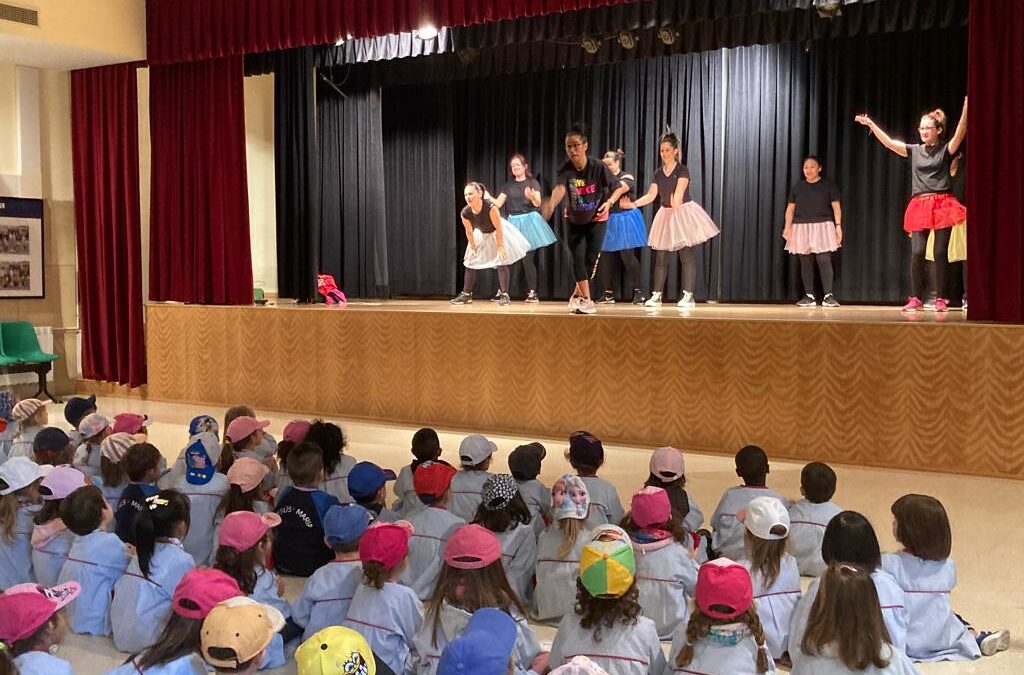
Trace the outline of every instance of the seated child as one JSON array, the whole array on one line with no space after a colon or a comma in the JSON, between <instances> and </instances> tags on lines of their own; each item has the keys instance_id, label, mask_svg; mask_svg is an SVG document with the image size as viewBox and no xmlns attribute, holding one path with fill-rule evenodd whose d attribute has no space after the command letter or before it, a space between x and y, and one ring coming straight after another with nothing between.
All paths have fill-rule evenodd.
<instances>
[{"instance_id":1,"label":"seated child","mask_svg":"<svg viewBox=\"0 0 1024 675\"><path fill-rule=\"evenodd\" d=\"M743 485L728 488L723 495L710 521L713 530L712 543L713 549L721 555L734 560L742 558L744 554L744 526L736 519L736 514L745 508L751 499L760 496L776 497L788 507L788 501L778 492L765 487L766 478L770 470L766 453L759 446L747 445L740 449L735 456L736 474L745 481Z\"/></svg>"},{"instance_id":2,"label":"seated child","mask_svg":"<svg viewBox=\"0 0 1024 675\"><path fill-rule=\"evenodd\" d=\"M50 402L32 398L20 400L12 407L11 416L17 427L11 442L7 458L20 457L33 459L33 445L35 437L48 423L47 407Z\"/></svg>"},{"instance_id":3,"label":"seated child","mask_svg":"<svg viewBox=\"0 0 1024 675\"><path fill-rule=\"evenodd\" d=\"M538 476L541 470L541 464L546 455L546 448L538 442L519 446L509 455L508 462L510 472L518 484L520 493L526 503L531 515L531 522L535 536L539 536L548 523L550 502L550 489L538 480Z\"/></svg>"},{"instance_id":4,"label":"seated child","mask_svg":"<svg viewBox=\"0 0 1024 675\"><path fill-rule=\"evenodd\" d=\"M514 652L518 635L516 623L506 612L490 607L485 607L476 611L470 618L462 635L448 644L442 653L436 675L462 675L466 673L507 673L510 667L514 667Z\"/></svg>"},{"instance_id":5,"label":"seated child","mask_svg":"<svg viewBox=\"0 0 1024 675\"><path fill-rule=\"evenodd\" d=\"M292 620L304 628L303 639L308 640L316 633L330 626L339 626L345 618L354 593L362 575L362 565L359 558L359 543L363 534L372 522L372 514L362 507L352 504L332 506L327 512L323 521L326 544L336 553L333 560L314 572L305 584L300 595L292 604Z\"/></svg>"},{"instance_id":6,"label":"seated child","mask_svg":"<svg viewBox=\"0 0 1024 675\"><path fill-rule=\"evenodd\" d=\"M101 454L98 486L99 486L107 502L115 506L119 504L121 497L128 484L128 480L122 461L128 449L138 442L136 438L128 434L112 434L103 439L100 445Z\"/></svg>"},{"instance_id":7,"label":"seated child","mask_svg":"<svg viewBox=\"0 0 1024 675\"><path fill-rule=\"evenodd\" d=\"M323 465L320 449L312 443L304 442L292 450L288 458L288 472L293 486L285 489L283 494L279 496L275 510L283 522L276 530L273 549L275 563L278 570L284 573L307 577L334 558L334 552L324 543L323 518L330 507L339 503L335 497L318 489L323 480Z\"/></svg>"},{"instance_id":8,"label":"seated child","mask_svg":"<svg viewBox=\"0 0 1024 675\"><path fill-rule=\"evenodd\" d=\"M488 472L497 446L482 435L474 434L464 438L460 444L459 455L462 469L452 478L449 510L455 515L468 522L472 519L481 500L481 490L484 483L492 474Z\"/></svg>"},{"instance_id":9,"label":"seated child","mask_svg":"<svg viewBox=\"0 0 1024 675\"><path fill-rule=\"evenodd\" d=\"M148 438L148 427L151 422L148 415L131 412L123 412L114 416L114 419L111 426L111 433L127 433L133 435L139 435Z\"/></svg>"},{"instance_id":10,"label":"seated child","mask_svg":"<svg viewBox=\"0 0 1024 675\"><path fill-rule=\"evenodd\" d=\"M236 675L252 675L267 664L267 653L285 625L285 619L278 610L271 606L262 604L247 597L234 597L217 604L204 619L201 632L201 652L205 661L217 673L232 673Z\"/></svg>"},{"instance_id":11,"label":"seated child","mask_svg":"<svg viewBox=\"0 0 1024 675\"><path fill-rule=\"evenodd\" d=\"M416 493L413 484L413 475L417 467L424 462L439 460L442 451L436 431L430 428L421 428L412 436L411 449L414 458L411 463L402 467L395 482L393 489L397 498L392 509L403 518L407 518L415 511L420 510L423 506Z\"/></svg>"},{"instance_id":12,"label":"seated child","mask_svg":"<svg viewBox=\"0 0 1024 675\"><path fill-rule=\"evenodd\" d=\"M74 671L69 662L53 655L63 641L67 631L67 622L62 609L79 595L79 586L74 582L55 587L46 588L32 584L18 585L7 589L0 597L0 651L9 652L13 660L14 671L22 675L73 675Z\"/></svg>"},{"instance_id":13,"label":"seated child","mask_svg":"<svg viewBox=\"0 0 1024 675\"><path fill-rule=\"evenodd\" d=\"M175 481L173 488L188 497L190 505L190 527L183 543L185 551L192 556L197 566L209 565L213 552L214 538L214 523L218 508L229 490L229 478L215 469L222 449L215 435L208 431L193 437L185 451L186 473Z\"/></svg>"},{"instance_id":14,"label":"seated child","mask_svg":"<svg viewBox=\"0 0 1024 675\"><path fill-rule=\"evenodd\" d=\"M113 514L98 488L88 485L77 489L67 496L61 504L60 517L70 531L76 535L59 577L59 583L77 582L81 589L80 595L68 608L68 624L73 633L111 636L110 606L113 587L124 573L130 562L129 550L115 534L103 530L113 518Z\"/></svg>"},{"instance_id":15,"label":"seated child","mask_svg":"<svg viewBox=\"0 0 1024 675\"><path fill-rule=\"evenodd\" d=\"M81 440L74 453L74 464L89 476L97 475L100 469L101 447L102 440L111 434L110 421L102 415L96 413L92 413L83 418L80 423L78 429Z\"/></svg>"},{"instance_id":16,"label":"seated child","mask_svg":"<svg viewBox=\"0 0 1024 675\"><path fill-rule=\"evenodd\" d=\"M396 675L379 656L374 653L365 639L358 632L339 626L331 626L318 632L306 640L297 650L295 654L298 675Z\"/></svg>"},{"instance_id":17,"label":"seated child","mask_svg":"<svg viewBox=\"0 0 1024 675\"><path fill-rule=\"evenodd\" d=\"M668 492L673 508L683 516L683 524L688 531L696 533L703 526L704 514L693 498L686 491L685 460L681 450L667 446L658 448L653 452L649 462L649 476L644 485L663 488Z\"/></svg>"},{"instance_id":18,"label":"seated child","mask_svg":"<svg viewBox=\"0 0 1024 675\"><path fill-rule=\"evenodd\" d=\"M63 414L71 429L68 434L69 439L73 447L77 447L83 439L78 431L78 427L81 421L88 415L97 412L96 401L96 396L94 394L87 397L73 397L66 399Z\"/></svg>"},{"instance_id":19,"label":"seated child","mask_svg":"<svg viewBox=\"0 0 1024 675\"><path fill-rule=\"evenodd\" d=\"M410 540L406 567L400 581L411 588L421 600L426 601L432 597L443 562L442 552L449 537L464 521L447 510L450 497L450 485L456 473L455 468L440 460L422 462L417 468L413 476L414 488L423 508L414 511L409 521L414 530Z\"/></svg>"},{"instance_id":20,"label":"seated child","mask_svg":"<svg viewBox=\"0 0 1024 675\"><path fill-rule=\"evenodd\" d=\"M123 491L115 512L115 532L124 542L134 544L134 519L146 507L145 500L160 491L156 484L161 472L161 455L156 447L148 443L137 443L126 451L121 463L129 482Z\"/></svg>"},{"instance_id":21,"label":"seated child","mask_svg":"<svg viewBox=\"0 0 1024 675\"><path fill-rule=\"evenodd\" d=\"M789 550L796 559L801 575L815 577L820 575L827 566L821 555L821 545L825 529L833 517L843 510L831 501L836 489L836 475L829 465L819 462L811 462L804 466L801 472L801 494L804 498L791 505L789 513L791 525Z\"/></svg>"},{"instance_id":22,"label":"seated child","mask_svg":"<svg viewBox=\"0 0 1024 675\"><path fill-rule=\"evenodd\" d=\"M44 427L36 436L33 442L33 458L38 464L43 465L57 466L72 463L74 452L67 434L59 428L53 427Z\"/></svg>"},{"instance_id":23,"label":"seated child","mask_svg":"<svg viewBox=\"0 0 1024 675\"><path fill-rule=\"evenodd\" d=\"M79 470L67 465L54 467L42 480L39 486L39 491L43 501L42 507L33 517L34 526L31 534L32 558L32 565L37 583L45 587L56 586L62 568L75 536L66 526L60 518L60 506L64 498L76 489L88 484L86 476Z\"/></svg>"},{"instance_id":24,"label":"seated child","mask_svg":"<svg viewBox=\"0 0 1024 675\"><path fill-rule=\"evenodd\" d=\"M537 553L535 601L536 607L535 617L543 621L560 621L562 617L572 611L576 600L575 584L582 548L589 540L589 532L583 527L591 506L586 486L579 477L567 473L554 482L551 491L550 510L552 521L538 538Z\"/></svg>"},{"instance_id":25,"label":"seated child","mask_svg":"<svg viewBox=\"0 0 1024 675\"><path fill-rule=\"evenodd\" d=\"M34 524L33 519L41 501L39 489L40 481L48 474L48 469L41 467L26 456L15 456L0 465L0 589L35 581L32 569L31 538Z\"/></svg>"},{"instance_id":26,"label":"seated child","mask_svg":"<svg viewBox=\"0 0 1024 675\"><path fill-rule=\"evenodd\" d=\"M518 485L513 477L507 474L496 474L486 480L482 489L482 502L478 508L473 522L484 526L497 536L502 546L502 560L507 578L519 597L525 601L532 596L533 580L537 557L536 540L530 520L530 512L518 489Z\"/></svg>"},{"instance_id":27,"label":"seated child","mask_svg":"<svg viewBox=\"0 0 1024 675\"><path fill-rule=\"evenodd\" d=\"M356 458L344 453L347 442L343 431L338 425L321 420L316 420L311 425L305 439L305 443L312 443L321 449L322 453L324 475L320 486L321 490L333 496L341 503L349 503L353 501L348 491L347 482L348 476L357 462Z\"/></svg>"},{"instance_id":28,"label":"seated child","mask_svg":"<svg viewBox=\"0 0 1024 675\"><path fill-rule=\"evenodd\" d=\"M375 521L384 522L394 522L400 519L398 514L386 508L386 483L396 479L395 473L389 469L383 469L371 462L363 461L355 464L347 478L348 493L353 501L374 514Z\"/></svg>"},{"instance_id":29,"label":"seated child","mask_svg":"<svg viewBox=\"0 0 1024 675\"><path fill-rule=\"evenodd\" d=\"M618 524L625 514L620 498L614 486L609 482L597 476L597 472L603 464L605 456L602 442L587 431L577 431L570 436L567 457L570 464L586 486L590 501L590 513L583 527L589 531L605 523Z\"/></svg>"},{"instance_id":30,"label":"seated child","mask_svg":"<svg viewBox=\"0 0 1024 675\"><path fill-rule=\"evenodd\" d=\"M275 455L278 465L278 472L276 484L278 492L292 485L287 475L287 456L293 448L304 441L311 426L311 422L307 420L292 420L286 425L282 434L282 440L278 443Z\"/></svg>"},{"instance_id":31,"label":"seated child","mask_svg":"<svg viewBox=\"0 0 1024 675\"><path fill-rule=\"evenodd\" d=\"M255 459L267 465L272 477L268 479L268 487L272 487L275 481L277 466L273 455L265 456L265 430L271 423L266 420L260 421L250 416L245 415L234 418L226 428L221 456L217 466L218 471L225 473L236 459L244 457Z\"/></svg>"}]
</instances>

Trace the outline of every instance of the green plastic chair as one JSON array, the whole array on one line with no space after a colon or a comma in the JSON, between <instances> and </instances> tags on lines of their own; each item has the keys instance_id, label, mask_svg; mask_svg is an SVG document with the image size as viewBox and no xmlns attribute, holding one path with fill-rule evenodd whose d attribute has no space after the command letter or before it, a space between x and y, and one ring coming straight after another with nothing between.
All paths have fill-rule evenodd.
<instances>
[{"instance_id":1,"label":"green plastic chair","mask_svg":"<svg viewBox=\"0 0 1024 675\"><path fill-rule=\"evenodd\" d=\"M2 331L0 331L0 367L4 366L13 365L19 363L18 359L7 355L4 348L2 337Z\"/></svg>"},{"instance_id":2,"label":"green plastic chair","mask_svg":"<svg viewBox=\"0 0 1024 675\"><path fill-rule=\"evenodd\" d=\"M30 322L5 322L0 325L0 341L3 345L4 352L7 356L15 359L21 363L28 363L51 362L59 359L57 355L44 352L41 349L33 327Z\"/></svg>"}]
</instances>

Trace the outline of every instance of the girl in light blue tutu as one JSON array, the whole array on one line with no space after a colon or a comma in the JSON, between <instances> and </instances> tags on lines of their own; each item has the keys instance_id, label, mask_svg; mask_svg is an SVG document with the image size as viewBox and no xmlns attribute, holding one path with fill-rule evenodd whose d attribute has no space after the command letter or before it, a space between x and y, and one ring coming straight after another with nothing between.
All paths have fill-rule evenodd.
<instances>
[{"instance_id":1,"label":"girl in light blue tutu","mask_svg":"<svg viewBox=\"0 0 1024 675\"><path fill-rule=\"evenodd\" d=\"M504 184L493 203L507 214L508 221L513 224L529 243L529 249L522 261L528 288L527 303L539 303L537 292L538 281L536 259L536 251L555 243L556 237L549 225L540 215L541 189L539 182L530 175L527 162L523 154L517 153L509 159L509 168L513 178Z\"/></svg>"},{"instance_id":2,"label":"girl in light blue tutu","mask_svg":"<svg viewBox=\"0 0 1024 675\"><path fill-rule=\"evenodd\" d=\"M625 156L622 148L605 152L602 161L616 177L630 188L610 209L607 229L602 246L602 252L619 253L632 289L632 304L641 304L645 301L640 288L640 265L634 249L647 246L647 231L641 211L633 206L632 202L635 196L636 180L633 175L624 171L622 165ZM599 302L611 304L615 302L610 271L610 265L601 265L604 295Z\"/></svg>"}]
</instances>

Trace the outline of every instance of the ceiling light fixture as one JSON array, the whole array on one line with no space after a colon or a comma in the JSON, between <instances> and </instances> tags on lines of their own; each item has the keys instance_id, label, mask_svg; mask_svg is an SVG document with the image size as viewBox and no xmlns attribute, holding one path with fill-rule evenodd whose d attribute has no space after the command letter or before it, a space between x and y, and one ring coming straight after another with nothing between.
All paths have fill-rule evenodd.
<instances>
[{"instance_id":1,"label":"ceiling light fixture","mask_svg":"<svg viewBox=\"0 0 1024 675\"><path fill-rule=\"evenodd\" d=\"M635 48L637 41L636 37L631 32L623 31L618 34L617 39L619 43L624 49L629 50Z\"/></svg>"},{"instance_id":2,"label":"ceiling light fixture","mask_svg":"<svg viewBox=\"0 0 1024 675\"><path fill-rule=\"evenodd\" d=\"M596 38L588 36L584 36L581 41L581 46L585 52L592 55L597 53L599 50L602 42Z\"/></svg>"},{"instance_id":3,"label":"ceiling light fixture","mask_svg":"<svg viewBox=\"0 0 1024 675\"><path fill-rule=\"evenodd\" d=\"M674 44L679 35L677 31L673 28L666 26L660 28L657 34L660 41L666 45L670 45Z\"/></svg>"}]
</instances>

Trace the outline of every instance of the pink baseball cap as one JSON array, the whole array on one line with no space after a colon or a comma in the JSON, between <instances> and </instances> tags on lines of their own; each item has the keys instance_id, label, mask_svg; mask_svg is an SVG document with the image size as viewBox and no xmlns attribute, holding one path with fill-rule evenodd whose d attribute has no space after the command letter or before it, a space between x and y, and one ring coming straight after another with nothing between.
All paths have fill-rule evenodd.
<instances>
[{"instance_id":1,"label":"pink baseball cap","mask_svg":"<svg viewBox=\"0 0 1024 675\"><path fill-rule=\"evenodd\" d=\"M226 474L230 484L239 486L243 493L251 491L261 484L270 471L269 467L255 459L248 457L235 459Z\"/></svg>"},{"instance_id":2,"label":"pink baseball cap","mask_svg":"<svg viewBox=\"0 0 1024 675\"><path fill-rule=\"evenodd\" d=\"M296 445L304 441L311 426L311 422L307 420L292 420L284 428L282 436L283 440L290 442Z\"/></svg>"},{"instance_id":3,"label":"pink baseball cap","mask_svg":"<svg viewBox=\"0 0 1024 675\"><path fill-rule=\"evenodd\" d=\"M40 487L48 488L49 493L41 495L44 501L63 499L75 490L88 484L84 473L70 465L61 465L56 467L47 474L40 483Z\"/></svg>"},{"instance_id":4,"label":"pink baseball cap","mask_svg":"<svg viewBox=\"0 0 1024 675\"><path fill-rule=\"evenodd\" d=\"M376 523L367 528L359 542L359 557L362 562L378 562L387 570L394 569L408 554L409 540L414 531L413 526L405 520L391 523Z\"/></svg>"},{"instance_id":5,"label":"pink baseball cap","mask_svg":"<svg viewBox=\"0 0 1024 675\"><path fill-rule=\"evenodd\" d=\"M174 591L172 601L172 610L184 618L203 620L214 606L227 599L244 595L235 579L222 571L211 568L196 568L183 575Z\"/></svg>"},{"instance_id":6,"label":"pink baseball cap","mask_svg":"<svg viewBox=\"0 0 1024 675\"><path fill-rule=\"evenodd\" d=\"M230 442L234 443L242 440L254 433L255 431L267 428L270 424L270 420L265 420L259 421L252 417L246 416L241 416L233 420L228 427L225 436Z\"/></svg>"},{"instance_id":7,"label":"pink baseball cap","mask_svg":"<svg viewBox=\"0 0 1024 675\"><path fill-rule=\"evenodd\" d=\"M68 582L48 588L29 583L16 585L9 588L0 596L0 639L9 644L26 638L32 635L58 611L79 596L80 588L78 582Z\"/></svg>"},{"instance_id":8,"label":"pink baseball cap","mask_svg":"<svg viewBox=\"0 0 1024 675\"><path fill-rule=\"evenodd\" d=\"M150 421L147 415L129 412L126 412L115 415L112 429L113 433L125 432L131 434L137 434L145 427L149 427Z\"/></svg>"},{"instance_id":9,"label":"pink baseball cap","mask_svg":"<svg viewBox=\"0 0 1024 675\"><path fill-rule=\"evenodd\" d=\"M727 558L719 558L703 564L699 569L695 593L696 604L705 615L715 619L733 619L748 611L753 601L752 581L749 572L746 568Z\"/></svg>"},{"instance_id":10,"label":"pink baseball cap","mask_svg":"<svg viewBox=\"0 0 1024 675\"><path fill-rule=\"evenodd\" d=\"M669 446L656 448L650 457L649 468L650 473L667 482L674 481L681 477L685 474L685 462L683 454L679 449Z\"/></svg>"},{"instance_id":11,"label":"pink baseball cap","mask_svg":"<svg viewBox=\"0 0 1024 675\"><path fill-rule=\"evenodd\" d=\"M494 533L478 524L471 524L460 527L454 532L445 545L444 550L444 560L451 567L458 569L481 569L493 563L501 558L501 545Z\"/></svg>"},{"instance_id":12,"label":"pink baseball cap","mask_svg":"<svg viewBox=\"0 0 1024 675\"><path fill-rule=\"evenodd\" d=\"M237 511L229 514L225 517L221 525L218 536L219 544L233 549L239 552L243 552L257 545L264 537L269 530L280 525L282 521L281 517L275 513L258 514L248 511Z\"/></svg>"},{"instance_id":13,"label":"pink baseball cap","mask_svg":"<svg viewBox=\"0 0 1024 675\"><path fill-rule=\"evenodd\" d=\"M667 491L661 488L648 486L637 492L632 496L631 505L631 518L636 525L643 528L666 523L671 519L671 506Z\"/></svg>"}]
</instances>

